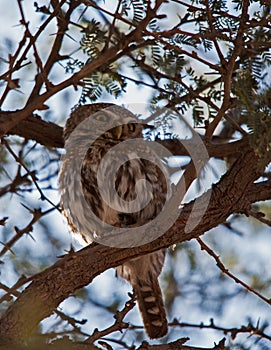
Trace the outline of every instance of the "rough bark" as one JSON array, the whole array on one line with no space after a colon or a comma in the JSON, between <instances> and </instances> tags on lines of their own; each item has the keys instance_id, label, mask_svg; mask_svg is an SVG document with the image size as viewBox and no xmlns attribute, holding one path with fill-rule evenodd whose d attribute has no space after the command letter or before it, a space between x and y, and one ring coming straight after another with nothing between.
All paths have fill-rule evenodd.
<instances>
[{"instance_id":1,"label":"rough bark","mask_svg":"<svg viewBox=\"0 0 271 350\"><path fill-rule=\"evenodd\" d=\"M63 148L64 146L63 132L63 128L51 122L47 122L43 120L37 115L31 114L14 127L8 132L13 135L17 135L25 138L34 140L43 145L47 147L54 147Z\"/></svg>"}]
</instances>

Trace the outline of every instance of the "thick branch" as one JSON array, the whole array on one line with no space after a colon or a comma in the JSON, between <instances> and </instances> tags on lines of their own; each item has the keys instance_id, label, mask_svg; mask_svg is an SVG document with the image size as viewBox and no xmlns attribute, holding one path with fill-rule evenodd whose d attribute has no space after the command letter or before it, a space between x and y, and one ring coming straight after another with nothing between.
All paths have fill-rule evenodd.
<instances>
[{"instance_id":1,"label":"thick branch","mask_svg":"<svg viewBox=\"0 0 271 350\"><path fill-rule=\"evenodd\" d=\"M63 128L51 122L47 122L43 120L38 116L32 114L11 129L9 133L13 135L17 135L25 138L34 140L43 145L47 147L57 147L62 148L64 147L63 132Z\"/></svg>"},{"instance_id":2,"label":"thick branch","mask_svg":"<svg viewBox=\"0 0 271 350\"><path fill-rule=\"evenodd\" d=\"M248 202L251 203L269 200L271 200L271 180L268 180L266 181L254 184L251 185L247 191L246 196Z\"/></svg>"},{"instance_id":3,"label":"thick branch","mask_svg":"<svg viewBox=\"0 0 271 350\"><path fill-rule=\"evenodd\" d=\"M57 147L62 148L64 147L63 132L63 128L51 122L47 122L43 120L38 116L32 114L10 130L9 134L15 135L34 140L47 147ZM239 153L248 143L248 139L244 139L233 142L221 143L209 142L202 141L204 142L210 157L222 158ZM189 155L185 146L189 141L183 139L182 144L178 139L164 140L157 140L155 141L164 145L173 155Z\"/></svg>"},{"instance_id":4,"label":"thick branch","mask_svg":"<svg viewBox=\"0 0 271 350\"><path fill-rule=\"evenodd\" d=\"M49 316L59 304L78 289L90 283L93 278L108 268L117 266L130 259L174 244L196 238L212 228L226 221L229 215L236 213L242 213L247 211L251 203L258 200L257 193L251 188L252 184L260 175L263 170L264 163L259 170L259 162L252 149L247 149L245 153L234 163L230 169L213 188L199 198L203 201L208 200L211 190L211 196L208 208L197 227L191 231L186 231L186 224L194 205L194 201L184 206L179 217L171 228L161 237L150 243L137 247L126 249L112 248L94 243L76 253L72 252L37 276L16 301L5 313L0 320L0 338L2 342L18 342L28 337L41 320Z\"/></svg>"}]
</instances>

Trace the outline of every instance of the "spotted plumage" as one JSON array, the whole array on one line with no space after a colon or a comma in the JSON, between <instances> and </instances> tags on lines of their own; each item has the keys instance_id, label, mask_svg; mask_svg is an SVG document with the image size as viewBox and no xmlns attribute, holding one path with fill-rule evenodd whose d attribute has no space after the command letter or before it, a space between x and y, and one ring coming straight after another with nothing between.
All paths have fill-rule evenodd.
<instances>
[{"instance_id":1,"label":"spotted plumage","mask_svg":"<svg viewBox=\"0 0 271 350\"><path fill-rule=\"evenodd\" d=\"M97 120L106 122L107 130L101 133L89 147L83 158L81 170L81 184L84 197L89 207L98 219L113 227L128 228L138 227L152 221L161 211L168 197L168 184L159 159L150 154L148 159L140 158L140 145L133 150L117 149L117 146L126 141L142 137L143 125L135 122L136 118L133 114L124 108L108 104L94 104L78 107L71 115L66 124L64 131L64 137L66 142L70 139L78 125L87 118L93 115L90 127L83 128L79 135L74 136L75 141L87 140L89 135L93 132L97 133ZM159 338L167 334L167 321L160 287L158 281L158 277L163 267L166 250L162 250L128 261L116 268L117 275L127 280L132 286L136 295L146 331L150 338ZM67 190L67 186L73 186L73 177L79 175L77 170L70 169L74 164L72 158L82 156L80 148L72 147L68 158L64 159L60 174L60 183L61 197L64 213L72 230L79 233L85 243L90 243L94 238L84 229L82 212L88 210L80 197L76 188ZM108 176L114 179L113 184L115 191L107 191L104 198L101 194L98 181L98 169L101 161L110 150L110 162L105 163L105 171ZM89 219L90 230L102 235L102 229L96 227L93 220ZM133 211L132 203L136 200L140 203L149 200L147 205L140 207ZM123 163L114 174L114 164L121 157ZM147 188L151 184L151 197L147 199ZM112 122L117 119L122 121L116 126ZM125 210L115 210L121 207L125 202ZM72 208L76 202L76 212Z\"/></svg>"}]
</instances>

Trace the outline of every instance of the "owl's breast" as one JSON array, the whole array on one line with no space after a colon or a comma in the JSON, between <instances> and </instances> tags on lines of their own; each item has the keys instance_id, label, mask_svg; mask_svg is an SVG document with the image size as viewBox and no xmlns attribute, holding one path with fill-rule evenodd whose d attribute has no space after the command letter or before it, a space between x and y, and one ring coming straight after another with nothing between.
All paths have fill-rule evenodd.
<instances>
[{"instance_id":1,"label":"owl's breast","mask_svg":"<svg viewBox=\"0 0 271 350\"><path fill-rule=\"evenodd\" d=\"M165 176L165 172L159 159L143 159L138 156L136 152L121 152L115 151L109 144L103 148L98 145L90 148L84 160L81 171L83 192L86 200L91 209L99 219L110 225L118 227L133 227L142 225L148 222L154 218L159 214L163 207L167 198L168 188ZM110 149L110 156L105 156Z\"/></svg>"}]
</instances>

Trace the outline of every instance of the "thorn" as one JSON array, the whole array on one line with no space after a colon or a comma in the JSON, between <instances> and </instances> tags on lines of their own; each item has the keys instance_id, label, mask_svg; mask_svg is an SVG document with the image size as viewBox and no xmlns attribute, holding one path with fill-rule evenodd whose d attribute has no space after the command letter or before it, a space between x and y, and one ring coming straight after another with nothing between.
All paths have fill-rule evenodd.
<instances>
[{"instance_id":1,"label":"thorn","mask_svg":"<svg viewBox=\"0 0 271 350\"><path fill-rule=\"evenodd\" d=\"M0 220L0 224L1 226L5 226L6 222L6 221L8 218L9 217L5 217L1 219Z\"/></svg>"}]
</instances>

